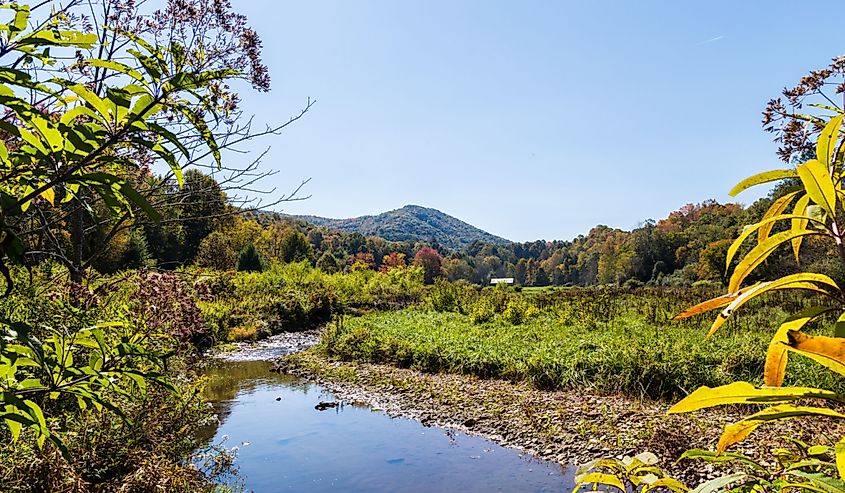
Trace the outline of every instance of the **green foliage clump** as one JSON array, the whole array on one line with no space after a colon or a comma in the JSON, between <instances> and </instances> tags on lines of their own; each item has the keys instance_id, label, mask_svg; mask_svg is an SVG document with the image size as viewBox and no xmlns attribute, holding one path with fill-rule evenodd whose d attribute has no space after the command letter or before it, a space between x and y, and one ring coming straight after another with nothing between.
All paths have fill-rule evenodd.
<instances>
[{"instance_id":1,"label":"green foliage clump","mask_svg":"<svg viewBox=\"0 0 845 493\"><path fill-rule=\"evenodd\" d=\"M520 325L529 319L535 316L539 313L538 308L521 297L517 297L508 302L508 304L502 314L504 320L513 325Z\"/></svg>"},{"instance_id":2,"label":"green foliage clump","mask_svg":"<svg viewBox=\"0 0 845 493\"><path fill-rule=\"evenodd\" d=\"M230 274L197 270L202 277L198 282L204 294L198 303L205 322L217 341L251 339L283 331L306 330L326 323L336 314L365 309L398 309L420 301L423 295L423 271L420 267L396 268L383 273L370 270L329 274L304 262L273 264L262 272L242 272Z\"/></svg>"},{"instance_id":3,"label":"green foliage clump","mask_svg":"<svg viewBox=\"0 0 845 493\"><path fill-rule=\"evenodd\" d=\"M236 266L236 270L240 272L260 272L264 270L264 262L261 256L252 243L250 243L243 248L239 254Z\"/></svg>"}]
</instances>

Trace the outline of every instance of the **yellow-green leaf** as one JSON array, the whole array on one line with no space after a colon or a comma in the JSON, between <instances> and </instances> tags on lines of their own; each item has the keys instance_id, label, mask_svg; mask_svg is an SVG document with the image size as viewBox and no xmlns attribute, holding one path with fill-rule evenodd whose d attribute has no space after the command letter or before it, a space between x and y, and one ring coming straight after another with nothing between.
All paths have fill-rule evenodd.
<instances>
[{"instance_id":1,"label":"yellow-green leaf","mask_svg":"<svg viewBox=\"0 0 845 493\"><path fill-rule=\"evenodd\" d=\"M844 115L840 114L829 121L821 133L817 141L816 148L816 152L817 160L829 168L836 150L836 144L839 138L840 130Z\"/></svg>"},{"instance_id":2,"label":"yellow-green leaf","mask_svg":"<svg viewBox=\"0 0 845 493\"><path fill-rule=\"evenodd\" d=\"M756 174L743 180L731 189L729 193L731 196L735 196L746 189L761 184L788 178L798 177L796 171L791 169L787 170L772 170Z\"/></svg>"},{"instance_id":3,"label":"yellow-green leaf","mask_svg":"<svg viewBox=\"0 0 845 493\"><path fill-rule=\"evenodd\" d=\"M761 223L765 222L767 219L781 215L800 192L796 191L787 194L775 200L763 217ZM761 243L768 238L774 225L774 222L767 222L762 225L758 231L758 243Z\"/></svg>"},{"instance_id":4,"label":"yellow-green leaf","mask_svg":"<svg viewBox=\"0 0 845 493\"><path fill-rule=\"evenodd\" d=\"M759 244L754 248L742 259L734 270L729 282L729 292L734 292L738 291L742 283L752 272L755 268L759 265L778 247L782 244L793 239L809 235L816 235L821 233L809 230L790 230L784 232L778 233Z\"/></svg>"},{"instance_id":5,"label":"yellow-green leaf","mask_svg":"<svg viewBox=\"0 0 845 493\"><path fill-rule=\"evenodd\" d=\"M717 445L717 452L720 453L725 451L728 447L745 439L752 432L761 425L767 422L789 419L794 417L811 415L826 416L838 418L845 418L845 415L837 412L831 409L819 407L797 406L789 404L784 404L770 407L752 415L736 423L726 426L720 439Z\"/></svg>"},{"instance_id":6,"label":"yellow-green leaf","mask_svg":"<svg viewBox=\"0 0 845 493\"><path fill-rule=\"evenodd\" d=\"M839 475L841 479L845 479L845 438L838 441L835 445L836 464Z\"/></svg>"},{"instance_id":7,"label":"yellow-green leaf","mask_svg":"<svg viewBox=\"0 0 845 493\"><path fill-rule=\"evenodd\" d=\"M757 230L762 231L766 229L765 235L758 235L758 245L766 240L775 222L783 220L791 220L800 219L805 220L805 223L815 219L809 216L801 216L793 214L785 214L764 218L759 222L746 227L736 239L732 243L728 249L726 257L726 271L728 270L735 255L745 240Z\"/></svg>"},{"instance_id":8,"label":"yellow-green leaf","mask_svg":"<svg viewBox=\"0 0 845 493\"><path fill-rule=\"evenodd\" d=\"M832 216L834 214L836 202L836 193L833 181L827 165L816 159L812 159L797 167L797 172L803 184L808 196L817 204Z\"/></svg>"},{"instance_id":9,"label":"yellow-green leaf","mask_svg":"<svg viewBox=\"0 0 845 493\"><path fill-rule=\"evenodd\" d=\"M661 478L644 486L640 493L646 493L652 489L663 488L669 489L676 493L683 493L689 490L683 483L671 478Z\"/></svg>"},{"instance_id":10,"label":"yellow-green leaf","mask_svg":"<svg viewBox=\"0 0 845 493\"><path fill-rule=\"evenodd\" d=\"M815 398L839 401L844 400L834 392L822 389L803 387L766 388L756 388L748 382L735 382L727 385L714 388L704 386L699 388L669 409L668 413L680 413L691 412L706 408L731 404L764 404L783 403L805 398Z\"/></svg>"},{"instance_id":11,"label":"yellow-green leaf","mask_svg":"<svg viewBox=\"0 0 845 493\"><path fill-rule=\"evenodd\" d=\"M810 200L809 195L803 195L796 203L793 214L797 216L806 216L806 210ZM792 220L791 229L795 231L805 230L809 220L805 218L797 218ZM795 237L791 243L795 258L797 263L800 261L799 257L800 247L804 237Z\"/></svg>"},{"instance_id":12,"label":"yellow-green leaf","mask_svg":"<svg viewBox=\"0 0 845 493\"><path fill-rule=\"evenodd\" d=\"M590 484L597 485L599 484L607 486L611 486L617 488L622 492L626 491L625 487L620 479L613 475L595 472L597 473L589 473L576 478L576 488L572 491L578 491L582 485Z\"/></svg>"}]
</instances>

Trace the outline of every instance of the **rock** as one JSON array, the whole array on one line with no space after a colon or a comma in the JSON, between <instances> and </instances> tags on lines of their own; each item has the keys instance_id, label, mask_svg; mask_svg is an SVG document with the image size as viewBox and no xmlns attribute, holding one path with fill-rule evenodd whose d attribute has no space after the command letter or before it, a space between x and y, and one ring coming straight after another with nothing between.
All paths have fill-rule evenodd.
<instances>
[{"instance_id":1,"label":"rock","mask_svg":"<svg viewBox=\"0 0 845 493\"><path fill-rule=\"evenodd\" d=\"M322 401L316 405L315 409L319 411L324 411L330 408L335 408L339 405L338 404L337 402L322 402Z\"/></svg>"},{"instance_id":2,"label":"rock","mask_svg":"<svg viewBox=\"0 0 845 493\"><path fill-rule=\"evenodd\" d=\"M468 428L471 428L476 425L477 421L471 417L463 422L463 425Z\"/></svg>"}]
</instances>

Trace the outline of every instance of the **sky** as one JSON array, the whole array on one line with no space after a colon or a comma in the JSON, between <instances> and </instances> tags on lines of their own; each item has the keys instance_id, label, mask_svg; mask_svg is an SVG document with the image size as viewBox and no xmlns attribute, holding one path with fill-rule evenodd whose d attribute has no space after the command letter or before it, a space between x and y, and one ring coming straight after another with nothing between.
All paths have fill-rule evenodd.
<instances>
[{"instance_id":1,"label":"sky","mask_svg":"<svg viewBox=\"0 0 845 493\"><path fill-rule=\"evenodd\" d=\"M570 239L600 224L630 230L648 219L660 219L685 204L707 200L753 202L768 190L753 190L733 200L726 192L744 177L779 165L771 135L761 130L761 113L767 101L812 69L821 68L845 50L837 25L822 13L839 11L839 2L749 1L420 1L231 0L234 9L246 15L261 37L272 80L272 92L242 91L242 108L258 125L280 123L297 113L309 97L317 102L305 116L280 134L251 144L252 150L270 149L261 166L279 171L263 185L284 193L310 177L303 193L310 199L276 206L280 212L343 218L377 213L413 204L436 208L492 233L516 241ZM232 153L226 159L247 160L251 157Z\"/></svg>"}]
</instances>

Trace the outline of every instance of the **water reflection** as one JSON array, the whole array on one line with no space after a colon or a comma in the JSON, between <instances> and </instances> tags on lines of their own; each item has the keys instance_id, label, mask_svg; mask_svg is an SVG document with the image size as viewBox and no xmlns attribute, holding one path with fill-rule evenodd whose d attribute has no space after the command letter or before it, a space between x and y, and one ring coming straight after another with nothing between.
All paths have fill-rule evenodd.
<instances>
[{"instance_id":1,"label":"water reflection","mask_svg":"<svg viewBox=\"0 0 845 493\"><path fill-rule=\"evenodd\" d=\"M270 372L270 364L262 361L221 362L209 369L208 395L220 416L220 423L216 429L206 431L206 436L217 442L228 436L227 447L238 446L238 468L247 488L259 492L294 491L395 492L480 491L561 491L572 487L571 473L556 464L538 460L480 438L438 428L428 428L413 420L390 418L382 412L375 412L364 406L345 405L320 411L314 409L321 402L335 402L334 396L322 388L291 377Z\"/></svg>"}]
</instances>

